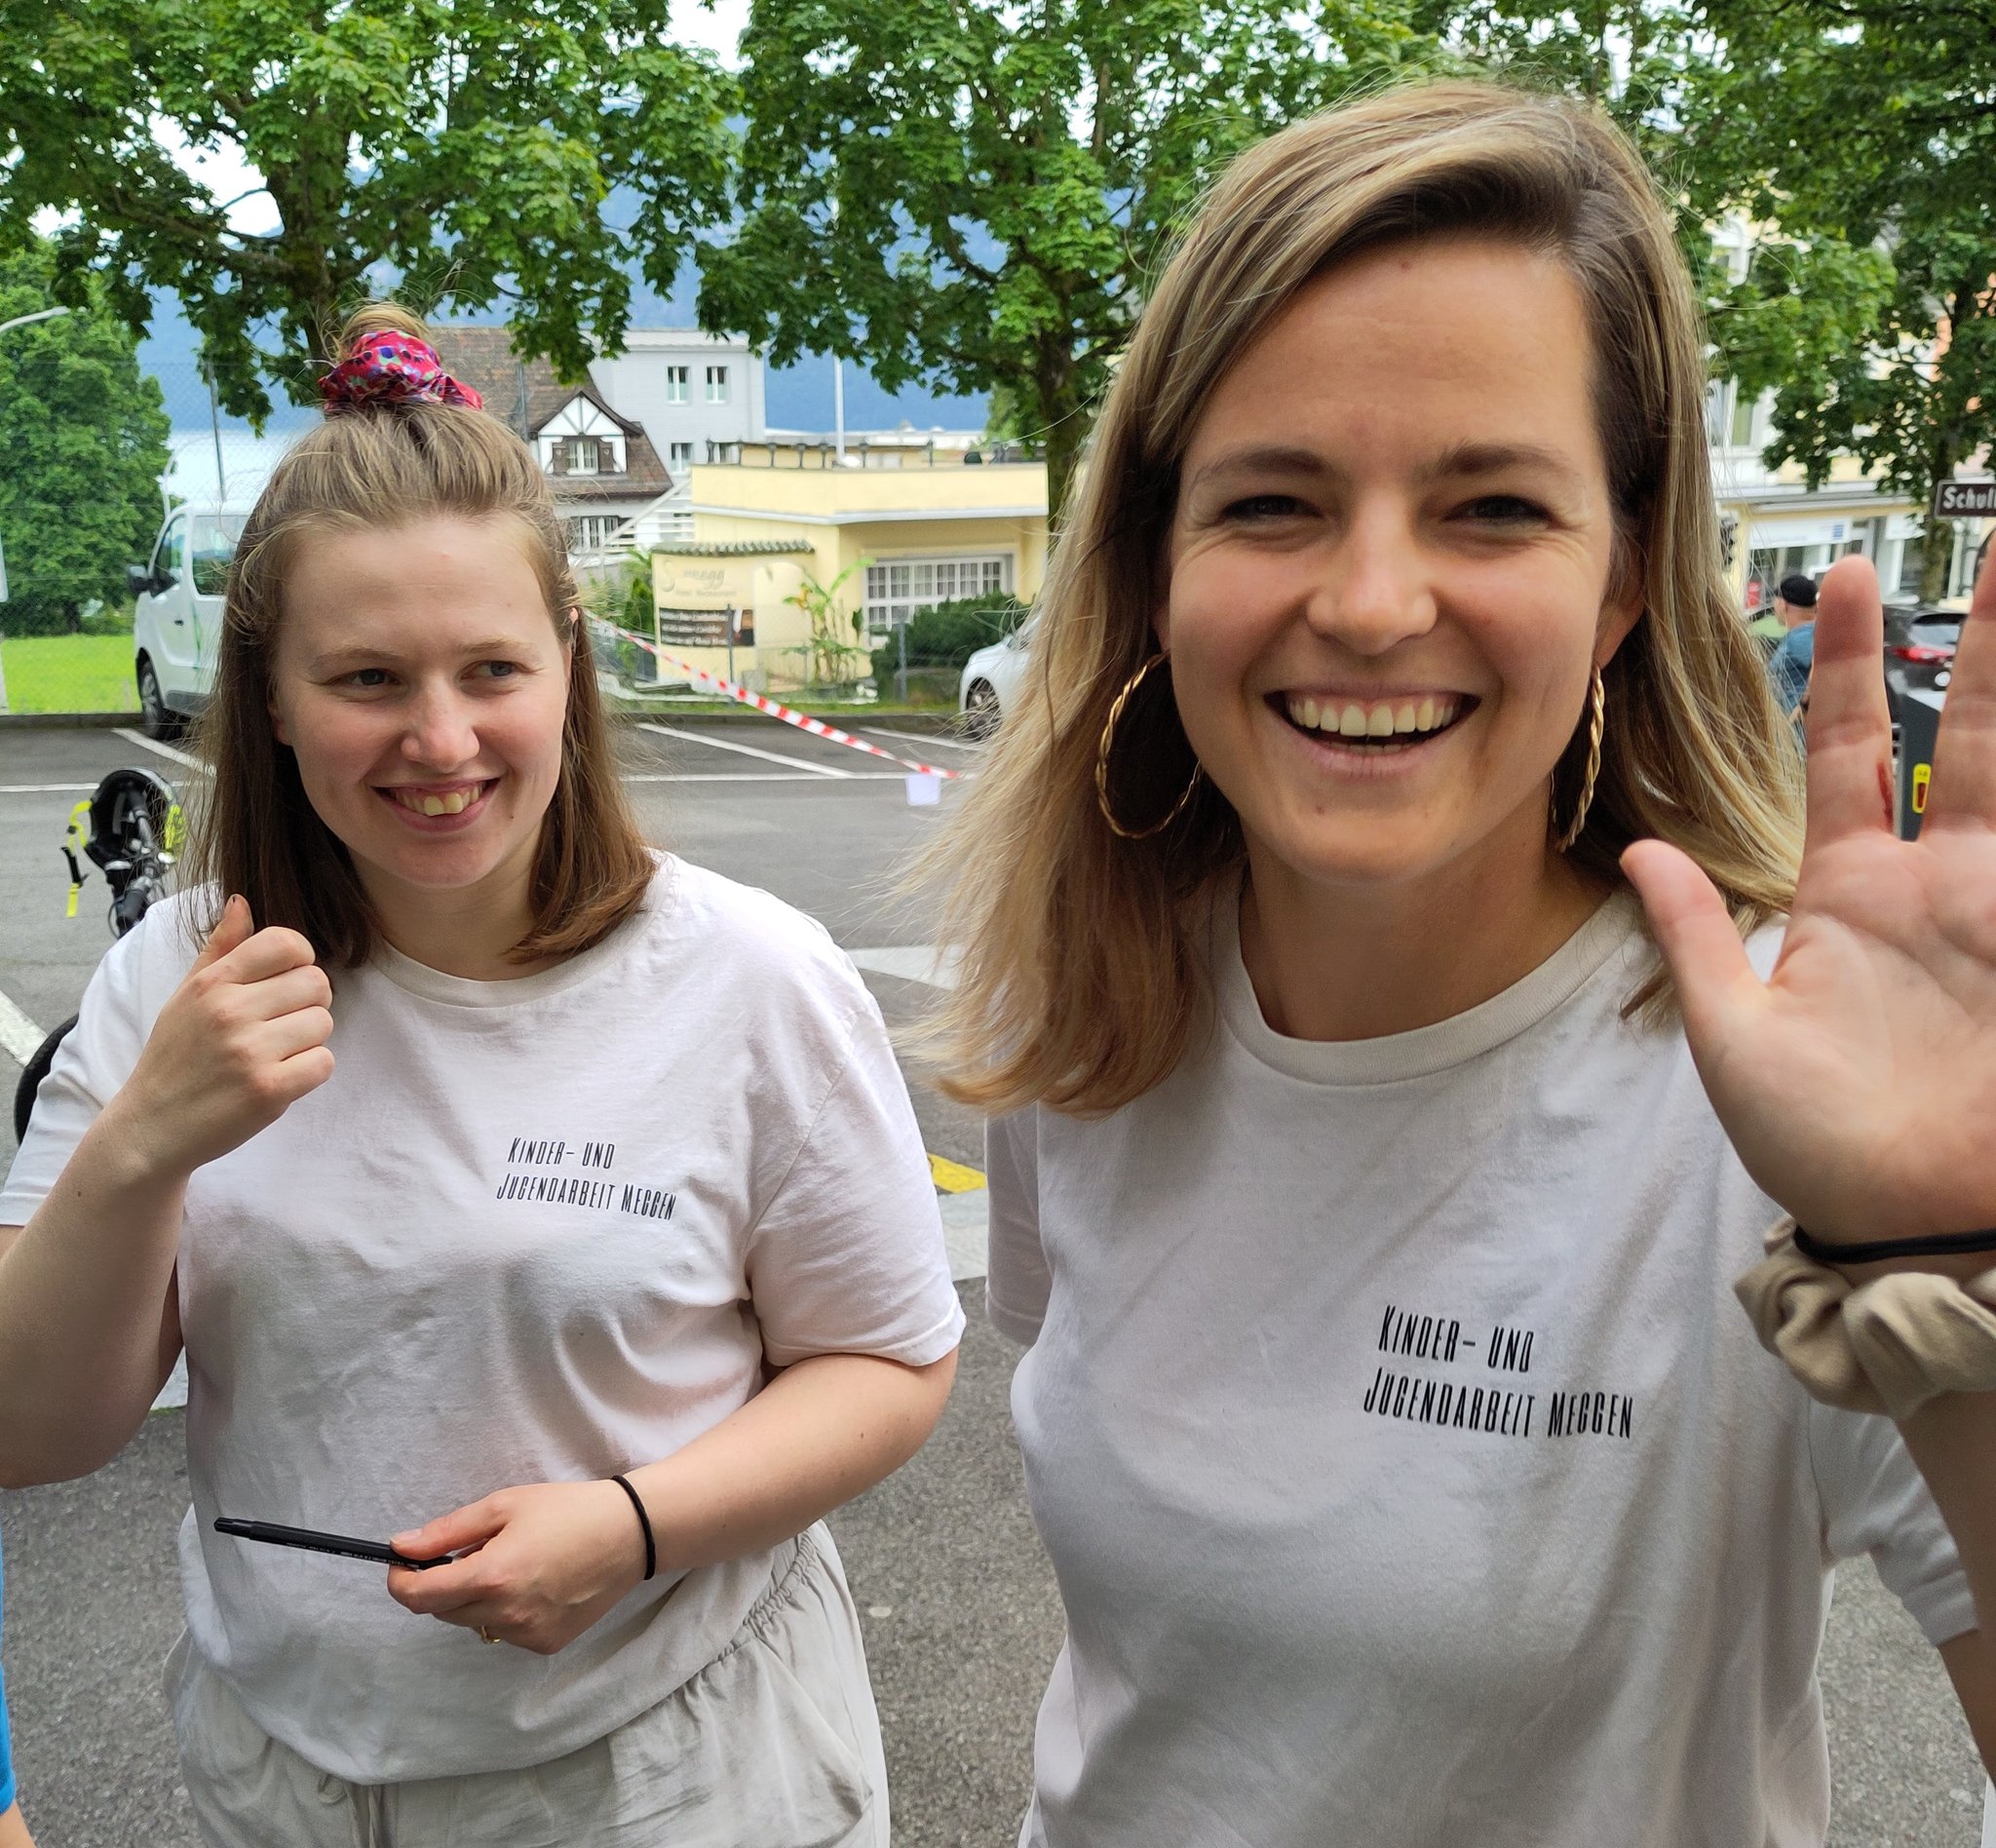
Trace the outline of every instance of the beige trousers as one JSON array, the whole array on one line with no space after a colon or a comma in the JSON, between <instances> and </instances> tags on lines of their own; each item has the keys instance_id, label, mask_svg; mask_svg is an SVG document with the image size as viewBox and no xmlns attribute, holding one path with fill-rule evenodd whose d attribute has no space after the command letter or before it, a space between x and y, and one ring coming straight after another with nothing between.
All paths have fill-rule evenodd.
<instances>
[{"instance_id":1,"label":"beige trousers","mask_svg":"<svg viewBox=\"0 0 1996 1848\"><path fill-rule=\"evenodd\" d=\"M829 1535L821 1523L778 1552L771 1585L721 1656L652 1709L591 1746L526 1770L372 1786L354 1785L326 1772L262 1732L182 1635L165 1673L188 1792L207 1848L889 1848L885 1763L858 1619Z\"/></svg>"}]
</instances>

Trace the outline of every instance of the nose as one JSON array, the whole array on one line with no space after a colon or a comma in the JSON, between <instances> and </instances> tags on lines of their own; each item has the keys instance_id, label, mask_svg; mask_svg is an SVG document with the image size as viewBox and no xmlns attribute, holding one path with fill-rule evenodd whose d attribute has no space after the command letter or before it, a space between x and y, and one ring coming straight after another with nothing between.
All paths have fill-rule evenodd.
<instances>
[{"instance_id":1,"label":"nose","mask_svg":"<svg viewBox=\"0 0 1996 1848\"><path fill-rule=\"evenodd\" d=\"M1312 591L1305 618L1313 630L1363 656L1382 655L1403 640L1428 633L1437 621L1437 605L1413 525L1406 513L1382 499L1362 503L1326 550L1324 571Z\"/></svg>"},{"instance_id":2,"label":"nose","mask_svg":"<svg viewBox=\"0 0 1996 1848\"><path fill-rule=\"evenodd\" d=\"M402 745L403 757L414 767L448 774L478 755L479 742L470 704L453 684L426 683L419 688L409 704Z\"/></svg>"}]
</instances>

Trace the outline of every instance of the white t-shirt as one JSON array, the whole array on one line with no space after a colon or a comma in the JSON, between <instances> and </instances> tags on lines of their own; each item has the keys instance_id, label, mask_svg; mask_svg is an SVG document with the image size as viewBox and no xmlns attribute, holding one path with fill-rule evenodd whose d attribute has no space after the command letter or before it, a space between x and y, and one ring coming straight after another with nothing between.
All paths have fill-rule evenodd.
<instances>
[{"instance_id":1,"label":"white t-shirt","mask_svg":"<svg viewBox=\"0 0 1996 1848\"><path fill-rule=\"evenodd\" d=\"M598 1478L667 1457L759 1391L764 1368L837 1350L926 1366L954 1349L962 1328L921 1138L876 1006L822 928L770 897L668 857L639 911L600 944L547 972L496 983L447 977L386 949L366 968L335 975L334 1076L261 1135L193 1175L181 1237L177 1283L189 1370L187 1436L192 1507L179 1545L192 1640L267 1732L339 1777L366 1784L518 1768L577 1750L651 1707L716 1656L767 1583L766 1553L642 1586L553 1658L482 1646L467 1632L403 1612L368 1565L218 1536L211 1522L223 1514L383 1538L510 1484ZM176 900L110 950L92 982L0 1197L0 1223L23 1223L50 1190L90 1121L121 1085L193 955Z\"/></svg>"},{"instance_id":2,"label":"white t-shirt","mask_svg":"<svg viewBox=\"0 0 1996 1848\"><path fill-rule=\"evenodd\" d=\"M1265 1023L1240 957L1236 919L1216 932L1217 1030L1164 1085L1103 1121L1030 1110L991 1128L991 1318L1029 1348L1012 1391L1032 1508L1059 1579L1069 1630L1037 1723L1035 1802L1022 1840L1055 1848L1307 1848L1818 1847L1827 1823L1827 1760L1816 1667L1832 1559L1865 1552L1936 1643L1976 1624L1953 1546L1891 1423L1817 1406L1760 1347L1730 1290L1777 1212L1745 1174L1711 1110L1679 1031L1647 1031L1618 1015L1649 962L1631 900L1617 898L1524 981L1460 1017L1406 1034L1338 1045L1284 1039Z\"/></svg>"}]
</instances>

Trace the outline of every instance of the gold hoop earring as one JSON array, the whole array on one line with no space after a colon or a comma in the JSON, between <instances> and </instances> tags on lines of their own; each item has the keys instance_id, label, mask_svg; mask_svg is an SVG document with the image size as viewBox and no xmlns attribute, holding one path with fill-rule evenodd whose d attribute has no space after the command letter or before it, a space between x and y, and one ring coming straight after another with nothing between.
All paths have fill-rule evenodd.
<instances>
[{"instance_id":1,"label":"gold hoop earring","mask_svg":"<svg viewBox=\"0 0 1996 1848\"><path fill-rule=\"evenodd\" d=\"M1604 681L1600 668L1596 666L1593 670L1590 698L1589 747L1585 775L1572 821L1555 841L1555 850L1564 855L1575 843L1582 831L1595 792L1600 765L1605 712Z\"/></svg>"},{"instance_id":2,"label":"gold hoop earring","mask_svg":"<svg viewBox=\"0 0 1996 1848\"><path fill-rule=\"evenodd\" d=\"M1109 828L1118 837L1131 840L1147 839L1163 831L1184 811L1203 778L1203 767L1195 763L1192 777L1181 793L1162 819L1147 828L1132 828L1123 825L1114 814L1109 791L1109 766L1117 727L1130 701L1153 670L1170 658L1163 650L1146 660L1121 688L1111 706L1098 742L1095 766L1095 782L1098 807Z\"/></svg>"}]
</instances>

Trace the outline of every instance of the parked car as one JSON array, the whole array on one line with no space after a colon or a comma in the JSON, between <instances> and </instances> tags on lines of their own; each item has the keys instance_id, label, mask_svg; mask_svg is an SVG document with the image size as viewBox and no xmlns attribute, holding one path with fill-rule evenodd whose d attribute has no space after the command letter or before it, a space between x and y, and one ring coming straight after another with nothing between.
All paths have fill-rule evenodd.
<instances>
[{"instance_id":1,"label":"parked car","mask_svg":"<svg viewBox=\"0 0 1996 1848\"><path fill-rule=\"evenodd\" d=\"M226 578L249 509L245 506L188 503L173 510L163 524L147 563L128 566L128 583L134 596L134 669L144 732L157 740L171 737L205 707L212 682Z\"/></svg>"},{"instance_id":2,"label":"parked car","mask_svg":"<svg viewBox=\"0 0 1996 1848\"><path fill-rule=\"evenodd\" d=\"M966 730L974 737L986 737L995 730L1003 715L1017 698L1023 681L1035 622L1030 618L1003 639L973 652L961 672L959 690L959 709L964 717Z\"/></svg>"},{"instance_id":3,"label":"parked car","mask_svg":"<svg viewBox=\"0 0 1996 1848\"><path fill-rule=\"evenodd\" d=\"M1943 691L1948 686L1964 613L1926 605L1887 605L1885 611L1884 670L1890 712L1895 724L1899 723L1900 696L1911 687Z\"/></svg>"}]
</instances>

